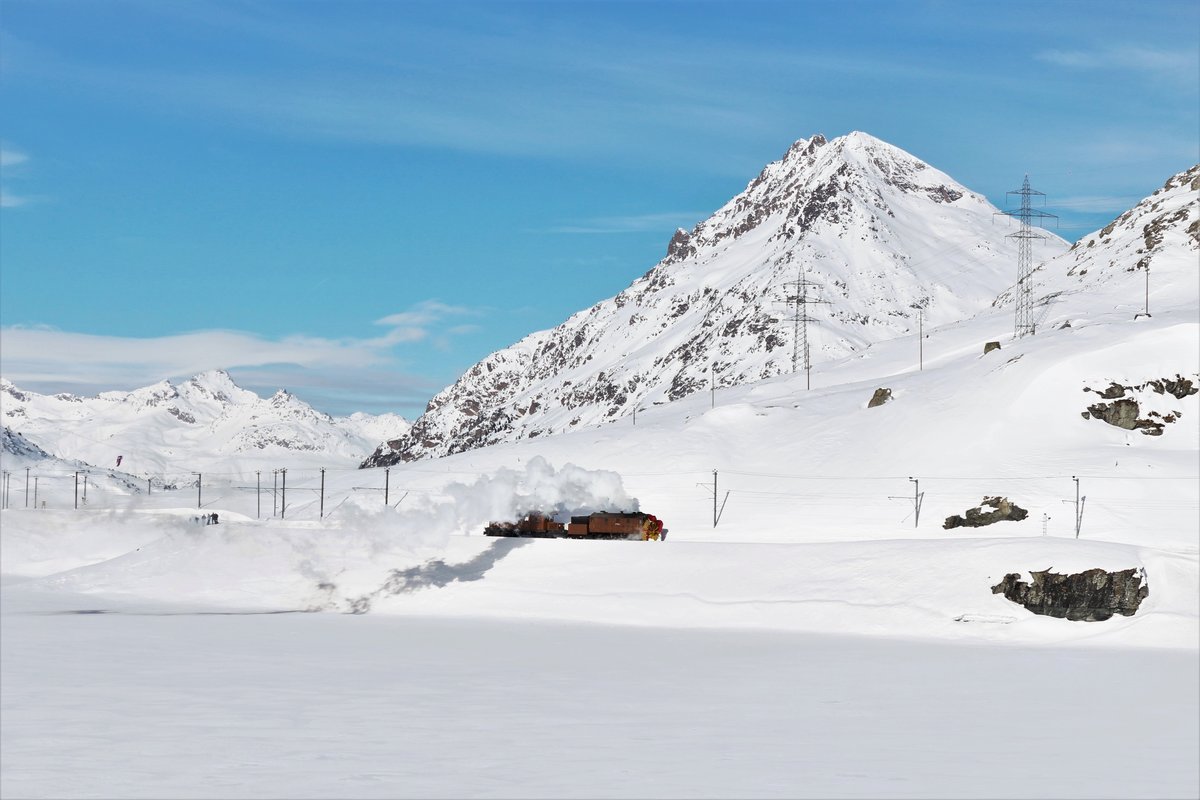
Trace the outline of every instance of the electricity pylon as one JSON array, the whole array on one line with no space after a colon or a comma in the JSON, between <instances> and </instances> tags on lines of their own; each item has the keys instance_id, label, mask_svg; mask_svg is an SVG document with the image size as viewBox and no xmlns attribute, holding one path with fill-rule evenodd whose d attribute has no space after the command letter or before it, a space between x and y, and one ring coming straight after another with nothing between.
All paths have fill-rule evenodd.
<instances>
[{"instance_id":1,"label":"electricity pylon","mask_svg":"<svg viewBox=\"0 0 1200 800\"><path fill-rule=\"evenodd\" d=\"M1007 192L1006 196L1014 194L1021 195L1021 209L999 212L1020 220L1020 229L1006 238L1017 238L1019 247L1018 256L1017 282L1015 288L1015 315L1014 338L1018 339L1035 333L1035 323L1032 317L1032 289L1033 273L1032 242L1037 239L1045 239L1043 235L1034 231L1032 223L1051 218L1057 220L1058 216L1031 208L1030 198L1036 196L1045 198L1045 194L1031 189L1027 174L1021 189Z\"/></svg>"},{"instance_id":2,"label":"electricity pylon","mask_svg":"<svg viewBox=\"0 0 1200 800\"><path fill-rule=\"evenodd\" d=\"M784 286L795 287L794 293L788 295L785 300L793 306L792 315L784 319L793 323L793 339L792 372L796 372L801 359L806 373L806 389L811 389L811 362L808 332L808 323L820 321L809 316L808 309L809 304L826 303L830 301L809 297L808 292L809 288L820 289L820 284L807 280L800 268L796 280L785 282Z\"/></svg>"}]
</instances>

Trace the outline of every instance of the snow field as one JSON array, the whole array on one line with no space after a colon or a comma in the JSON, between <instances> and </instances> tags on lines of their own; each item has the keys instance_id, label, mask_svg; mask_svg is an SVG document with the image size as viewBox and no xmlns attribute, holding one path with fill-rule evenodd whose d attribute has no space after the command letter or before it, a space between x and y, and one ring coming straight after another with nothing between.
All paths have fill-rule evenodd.
<instances>
[{"instance_id":1,"label":"snow field","mask_svg":"<svg viewBox=\"0 0 1200 800\"><path fill-rule=\"evenodd\" d=\"M1200 785L1195 769L1198 666L1195 652L1093 648L970 645L758 631L670 629L314 614L236 615L186 614L144 602L105 614L60 613L89 608L87 598L27 593L5 603L3 754L0 789L6 797L240 798L245 797L914 797L1194 797Z\"/></svg>"}]
</instances>

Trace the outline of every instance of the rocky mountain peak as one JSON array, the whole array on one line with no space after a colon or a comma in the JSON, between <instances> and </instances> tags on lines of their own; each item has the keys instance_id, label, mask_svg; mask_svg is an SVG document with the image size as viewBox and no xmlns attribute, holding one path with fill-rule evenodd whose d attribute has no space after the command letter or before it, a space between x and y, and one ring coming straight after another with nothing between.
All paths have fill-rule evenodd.
<instances>
[{"instance_id":1,"label":"rocky mountain peak","mask_svg":"<svg viewBox=\"0 0 1200 800\"><path fill-rule=\"evenodd\" d=\"M820 324L808 330L813 361L847 354L876 341L915 332L917 309L927 325L959 320L986 308L1010 282L1017 255L1005 229L992 223L996 208L946 175L902 150L861 132L830 140L818 135L792 143L781 159L765 166L746 188L690 231L678 230L670 237L665 258L616 296L577 313L554 329L535 333L470 367L457 383L439 393L405 436L383 443L363 466L378 466L611 421L641 407L674 401L710 385L730 386L776 376L794 369L797 344L792 325L780 324L787 311L787 284L803 277L816 287ZM1067 248L1055 238L1046 247Z\"/></svg>"},{"instance_id":2,"label":"rocky mountain peak","mask_svg":"<svg viewBox=\"0 0 1200 800\"><path fill-rule=\"evenodd\" d=\"M876 213L894 217L892 195L919 195L938 204L950 204L966 197L977 205L987 203L942 173L902 150L862 132L854 132L828 142L822 134L794 142L781 159L766 166L737 196L690 232L677 231L668 245L666 263L676 263L754 232L788 241L803 239L816 227L870 220Z\"/></svg>"},{"instance_id":3,"label":"rocky mountain peak","mask_svg":"<svg viewBox=\"0 0 1200 800\"><path fill-rule=\"evenodd\" d=\"M783 162L787 162L796 160L811 156L816 149L828 143L823 134L817 133L810 139L800 139L794 142L786 152L782 160Z\"/></svg>"}]
</instances>

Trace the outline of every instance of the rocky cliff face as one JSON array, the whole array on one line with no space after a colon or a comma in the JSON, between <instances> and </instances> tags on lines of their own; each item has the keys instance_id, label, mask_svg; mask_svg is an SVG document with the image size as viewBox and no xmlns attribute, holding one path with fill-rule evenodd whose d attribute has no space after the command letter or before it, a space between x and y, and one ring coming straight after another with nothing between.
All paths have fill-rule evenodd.
<instances>
[{"instance_id":1,"label":"rocky cliff face","mask_svg":"<svg viewBox=\"0 0 1200 800\"><path fill-rule=\"evenodd\" d=\"M1021 581L1018 573L1008 573L1000 583L992 587L993 592L1022 605L1033 613L1077 621L1103 621L1117 614L1132 616L1149 593L1143 571L1139 569L1108 571L1097 568L1074 574L1057 574L1047 570L1030 572L1031 582Z\"/></svg>"},{"instance_id":2,"label":"rocky cliff face","mask_svg":"<svg viewBox=\"0 0 1200 800\"><path fill-rule=\"evenodd\" d=\"M7 426L0 429L0 451L26 461L38 461L52 459L51 455L41 448Z\"/></svg>"},{"instance_id":3,"label":"rocky cliff face","mask_svg":"<svg viewBox=\"0 0 1200 800\"><path fill-rule=\"evenodd\" d=\"M794 143L781 160L768 165L740 194L690 231L678 230L668 243L666 257L623 292L575 315L553 330L539 332L482 360L436 397L406 435L382 444L363 466L379 466L601 423L705 389L756 381L790 371L803 362L789 317L798 279L813 283L803 291L816 324L808 327L812 361L841 356L881 340L916 331L918 311L929 326L960 319L987 307L1012 282L1017 257L1006 226L993 224L994 207L947 176L905 152L860 132L829 141L820 135ZM1055 253L1066 249L1066 244L1052 239L1045 246Z\"/></svg>"}]
</instances>

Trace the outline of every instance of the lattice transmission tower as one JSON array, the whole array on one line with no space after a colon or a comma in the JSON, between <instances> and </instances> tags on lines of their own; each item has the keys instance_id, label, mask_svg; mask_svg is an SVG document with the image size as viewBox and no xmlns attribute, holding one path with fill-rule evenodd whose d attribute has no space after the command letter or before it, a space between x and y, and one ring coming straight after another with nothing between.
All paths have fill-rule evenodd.
<instances>
[{"instance_id":1,"label":"lattice transmission tower","mask_svg":"<svg viewBox=\"0 0 1200 800\"><path fill-rule=\"evenodd\" d=\"M1018 339L1035 333L1035 323L1033 319L1032 308L1033 261L1032 252L1033 240L1046 238L1034 230L1033 223L1051 219L1058 220L1057 216L1033 208L1030 201L1032 197L1042 197L1044 202L1045 194L1030 188L1028 175L1026 175L1021 189L1005 193L1007 197L1014 194L1021 196L1021 208L1000 212L1006 215L1020 220L1020 229L1016 232L1007 236L1018 240L1018 258L1017 281L1015 287L1015 314L1014 337Z\"/></svg>"},{"instance_id":2,"label":"lattice transmission tower","mask_svg":"<svg viewBox=\"0 0 1200 800\"><path fill-rule=\"evenodd\" d=\"M787 296L786 300L792 307L792 315L784 319L793 323L793 341L792 370L794 374L801 362L806 372L806 389L811 389L811 362L808 332L808 324L820 322L809 315L809 305L819 303L828 303L828 301L809 297L809 289L820 289L820 284L807 280L801 268L798 272L796 280L785 282L785 286L794 288L794 292Z\"/></svg>"}]
</instances>

